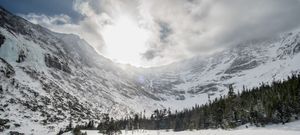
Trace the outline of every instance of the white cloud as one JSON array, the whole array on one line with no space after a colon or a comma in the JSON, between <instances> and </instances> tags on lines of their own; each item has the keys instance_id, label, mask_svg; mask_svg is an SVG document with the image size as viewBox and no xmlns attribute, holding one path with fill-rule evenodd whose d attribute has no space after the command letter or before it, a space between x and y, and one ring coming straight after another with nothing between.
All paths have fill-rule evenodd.
<instances>
[{"instance_id":1,"label":"white cloud","mask_svg":"<svg viewBox=\"0 0 300 135\"><path fill-rule=\"evenodd\" d=\"M70 33L78 35L82 38L84 39L91 45L92 45L100 54L104 44L101 33L100 32L100 28L103 24L103 20L107 20L108 17L104 14L98 15L91 12L91 16L90 17L86 17L82 20L81 20L76 24L72 22L69 16L65 15L48 16L41 14L36 14L32 13L27 15L19 15L26 19L36 24L39 24L52 30L56 32L65 33ZM85 8L80 8L83 9Z\"/></svg>"},{"instance_id":2,"label":"white cloud","mask_svg":"<svg viewBox=\"0 0 300 135\"><path fill-rule=\"evenodd\" d=\"M71 23L71 18L68 16L64 14L57 15L53 16L47 16L43 14L39 14L32 13L25 15L23 15L21 14L20 16L29 20L33 23L38 24L45 26L59 25Z\"/></svg>"},{"instance_id":3,"label":"white cloud","mask_svg":"<svg viewBox=\"0 0 300 135\"><path fill-rule=\"evenodd\" d=\"M40 15L31 14L23 16L33 22L38 23L55 31L61 32L78 34L99 51L103 53L104 44L101 33L104 27L114 22L118 18L125 15L131 17L142 28L151 33L147 44L143 45L147 49L143 52L140 52L141 65L151 66L164 64L183 59L197 55L204 55L229 46L236 43L257 38L263 38L281 33L298 27L300 23L300 4L299 0L253 0L249 1L241 0L232 0L228 1L218 0L85 0L75 0L73 7L79 13L85 17L82 20L75 24L71 22L69 17L65 15L59 15L51 17Z\"/></svg>"}]
</instances>

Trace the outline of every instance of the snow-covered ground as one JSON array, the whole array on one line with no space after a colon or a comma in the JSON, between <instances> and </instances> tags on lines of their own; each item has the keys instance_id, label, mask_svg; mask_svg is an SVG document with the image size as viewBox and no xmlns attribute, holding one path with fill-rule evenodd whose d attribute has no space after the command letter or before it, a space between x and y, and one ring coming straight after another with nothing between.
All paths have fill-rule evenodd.
<instances>
[{"instance_id":1,"label":"snow-covered ground","mask_svg":"<svg viewBox=\"0 0 300 135\"><path fill-rule=\"evenodd\" d=\"M294 122L288 123L284 125L280 124L269 125L265 127L257 127L249 126L249 128L245 128L245 126L242 126L232 130L213 129L203 130L183 131L179 132L175 132L171 130L168 131L164 130L156 131L158 130L146 130L126 131L122 131L122 135L300 135L300 121L296 121ZM82 132L87 132L88 135L102 135L96 130L85 130ZM71 133L68 133L64 135L71 135Z\"/></svg>"},{"instance_id":2,"label":"snow-covered ground","mask_svg":"<svg viewBox=\"0 0 300 135\"><path fill-rule=\"evenodd\" d=\"M208 94L213 99L227 94L229 84L234 84L236 90L242 90L243 86L250 88L259 86L261 82L269 83L275 80L285 79L288 75L300 73L300 30L297 30L275 40L270 40L259 42L255 41L236 46L206 57L201 56L161 67L145 69L122 65L123 67L100 55L85 41L78 36L74 35L55 33L13 15L0 7L0 35L5 37L4 43L0 44L0 69L6 73L15 72L8 77L0 72L0 84L1 88L0 97L0 118L10 120L6 125L11 127L0 134L7 134L11 131L16 131L27 134L54 134L67 125L71 115L74 123L85 122L91 119L99 119L102 113L108 113L115 118L131 116L135 113L145 112L147 117L156 109L170 108L172 112L186 108L191 108L196 104L200 105L208 102ZM232 131L216 130L209 130L176 132L169 132L161 131L161 134L198 134L202 132L213 133L233 133L259 129L241 129ZM135 134L157 134L157 131L144 131ZM27 56L22 62L18 60L21 55ZM260 129L271 131L276 128ZM282 129L282 132L290 131ZM88 131L96 133L98 131Z\"/></svg>"}]
</instances>

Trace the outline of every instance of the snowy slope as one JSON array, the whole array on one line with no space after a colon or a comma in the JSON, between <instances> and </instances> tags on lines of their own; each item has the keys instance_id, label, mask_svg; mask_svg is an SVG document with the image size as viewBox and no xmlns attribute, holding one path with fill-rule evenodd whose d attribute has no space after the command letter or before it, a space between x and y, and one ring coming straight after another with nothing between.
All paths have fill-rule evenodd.
<instances>
[{"instance_id":1,"label":"snowy slope","mask_svg":"<svg viewBox=\"0 0 300 135\"><path fill-rule=\"evenodd\" d=\"M270 39L259 40L246 42L242 44L237 44L230 48L206 57L197 57L162 67L147 69L141 73L145 79L145 84L147 88L158 93L159 96L165 99L164 106L169 106L174 109L180 109L186 107L190 107L197 103L198 104L202 104L208 102L208 94L212 99L221 95L227 94L228 87L229 83L234 85L236 92L243 89L243 85L249 88L260 86L261 82L269 83L275 80L279 80L284 79L293 74L300 73L300 30L295 30L295 31Z\"/></svg>"},{"instance_id":2,"label":"snowy slope","mask_svg":"<svg viewBox=\"0 0 300 135\"><path fill-rule=\"evenodd\" d=\"M119 117L129 115L134 112L140 112L146 107L150 109L160 108L153 104L159 99L142 88L122 70L114 63L96 53L94 49L88 45L85 41L74 35L54 33L40 26L35 25L0 8L0 33L2 42L0 48L0 91L1 89L0 97L0 120L6 119L10 121L4 123L11 126L3 132L8 132L13 129L14 130L27 133L56 134L59 128L65 126L68 122L68 120L71 116L74 122L79 122L91 119L97 119L101 117L101 113L109 113L114 116ZM19 127L14 125L21 125Z\"/></svg>"},{"instance_id":3,"label":"snowy slope","mask_svg":"<svg viewBox=\"0 0 300 135\"><path fill-rule=\"evenodd\" d=\"M4 134L12 130L29 134L56 134L59 128L67 126L70 116L76 124L91 119L97 119L101 117L101 113L109 113L114 116L119 117L130 115L137 112L142 112L145 108L148 115L153 109L171 107L172 110L190 107L196 104L206 103L209 95L213 98L227 93L227 85L233 83L237 90L241 90L244 85L250 88L257 86L262 82L268 82L285 78L293 73L299 73L300 65L300 29L271 39L246 42L204 58L197 57L162 67L144 69L116 64L97 53L86 41L75 35L55 33L38 25L33 24L19 17L13 15L4 9L0 8L0 113L0 121L5 121L5 125L10 125L9 129L4 129Z\"/></svg>"},{"instance_id":4,"label":"snowy slope","mask_svg":"<svg viewBox=\"0 0 300 135\"><path fill-rule=\"evenodd\" d=\"M168 131L164 130L158 130L160 131L154 130L144 130L126 131L122 131L122 135L296 135L300 134L300 121L296 121L294 122L288 123L284 125L279 124L277 125L268 125L265 127L253 127L245 128L245 126L242 126L236 129L229 130L215 129L201 130L185 131L175 132L171 130ZM94 130L84 130L81 132L85 132L89 135L103 135L97 132L99 132L100 131ZM64 135L71 135L70 131L69 133L65 133Z\"/></svg>"}]
</instances>

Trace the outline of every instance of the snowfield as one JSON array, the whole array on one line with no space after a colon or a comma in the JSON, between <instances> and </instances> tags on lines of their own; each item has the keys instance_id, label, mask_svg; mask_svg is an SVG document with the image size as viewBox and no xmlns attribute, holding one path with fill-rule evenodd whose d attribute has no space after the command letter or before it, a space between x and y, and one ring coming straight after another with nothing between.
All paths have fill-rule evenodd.
<instances>
[{"instance_id":1,"label":"snowfield","mask_svg":"<svg viewBox=\"0 0 300 135\"><path fill-rule=\"evenodd\" d=\"M288 123L284 125L280 124L268 125L265 127L259 127L249 126L249 128L246 128L245 125L232 130L214 129L201 130L185 131L175 132L171 130L168 131L164 130L156 131L158 130L146 130L126 131L122 131L122 135L300 135L300 122L299 120L294 122ZM102 135L96 130L84 130L81 132L87 132L88 135ZM73 135L69 132L67 133L63 135Z\"/></svg>"},{"instance_id":2,"label":"snowfield","mask_svg":"<svg viewBox=\"0 0 300 135\"><path fill-rule=\"evenodd\" d=\"M156 109L165 109L170 108L172 112L192 107L196 104L200 105L208 102L208 98L213 99L227 94L229 84L233 84L236 92L244 87L249 88L260 86L262 82L269 83L275 80L282 80L293 74L300 74L300 28L285 34L261 41L251 41L236 45L206 57L199 56L165 66L153 68L138 68L127 65L118 64L100 55L85 41L77 35L56 33L14 15L0 7L0 36L5 37L0 45L0 118L9 120L5 124L8 128L0 134L8 134L11 130L26 134L49 135L55 134L62 128L67 126L70 117L75 124L81 124L91 120L100 120L103 113L109 113L110 117L118 118L131 116L136 113L144 112L148 117ZM242 134L250 133L254 134L273 133L280 134L299 134L300 123L296 122L296 126L293 131L293 123L285 126L269 126L265 128L252 128L246 129L240 128L232 131L218 130L209 130L174 132L160 131L160 134ZM133 134L140 135L157 134L157 131L140 131ZM89 134L97 134L97 131L88 131Z\"/></svg>"}]
</instances>

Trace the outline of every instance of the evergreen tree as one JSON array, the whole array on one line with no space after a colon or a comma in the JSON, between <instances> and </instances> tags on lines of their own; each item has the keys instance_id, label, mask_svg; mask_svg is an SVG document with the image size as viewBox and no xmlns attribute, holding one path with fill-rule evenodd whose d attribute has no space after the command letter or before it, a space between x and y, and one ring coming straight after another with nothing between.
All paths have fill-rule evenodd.
<instances>
[{"instance_id":1,"label":"evergreen tree","mask_svg":"<svg viewBox=\"0 0 300 135\"><path fill-rule=\"evenodd\" d=\"M209 103L200 106L196 105L190 109L185 109L181 111L177 111L173 114L170 110L162 109L164 110L155 110L149 119L141 114L133 115L133 118L129 117L121 120L114 120L109 118L107 114L98 126L98 129L104 133L103 131L117 131L120 129L135 129L139 128L155 130L160 129L167 129L171 128L175 131L178 131L190 129L223 128L233 128L241 125L247 123L258 126L263 126L269 123L280 123L285 124L285 123L298 118L300 114L300 75L294 75L283 81L276 81L270 84L262 83L260 87L256 87L248 90L244 85L242 92L235 94L232 83L229 86L227 96L220 96L220 98L213 99L213 101L209 98Z\"/></svg>"}]
</instances>

